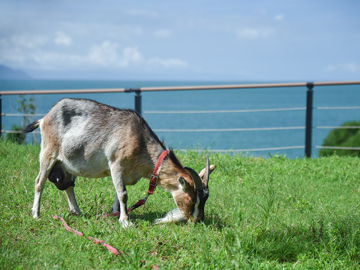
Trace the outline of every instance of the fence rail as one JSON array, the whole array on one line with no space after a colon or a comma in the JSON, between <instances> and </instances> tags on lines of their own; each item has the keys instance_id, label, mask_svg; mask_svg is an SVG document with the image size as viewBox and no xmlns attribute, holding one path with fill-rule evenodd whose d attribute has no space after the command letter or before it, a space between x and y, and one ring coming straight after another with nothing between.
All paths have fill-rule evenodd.
<instances>
[{"instance_id":1,"label":"fence rail","mask_svg":"<svg viewBox=\"0 0 360 270\"><path fill-rule=\"evenodd\" d=\"M309 82L287 83L255 84L210 85L192 86L149 87L133 88L90 89L54 90L32 90L10 91L0 91L0 127L2 127L2 116L14 116L12 117L26 116L26 114L16 113L3 113L1 95L26 95L49 94L104 93L135 93L135 110L142 115L142 99L141 92L162 91L176 91L199 90L237 89L268 88L295 87L307 87L307 96L306 107L288 108L263 109L243 110L228 110L206 111L145 111L146 114L158 114L162 113L173 114L196 114L219 113L243 113L266 112L283 111L302 110L306 110L306 126L284 127L243 128L223 129L154 129L154 131L169 132L215 132L219 131L224 132L258 131L277 130L305 129L305 146L292 146L268 148L245 149L225 150L211 150L215 152L229 152L268 151L273 150L296 149L305 148L305 157L311 157L312 141L312 129L353 128L360 128L359 126L343 127L322 126L312 127L312 119L313 109L324 110L355 110L360 109L360 107L319 107L313 108L313 87L318 86L356 85L360 85L360 81L341 81L337 82ZM1 130L0 137L2 133L22 133L18 131ZM45 114L34 114L31 116L44 116ZM345 147L346 149L359 150L358 148L351 148ZM315 148L327 148L324 146L315 146ZM336 148L332 147L331 149L345 149L343 148Z\"/></svg>"}]
</instances>

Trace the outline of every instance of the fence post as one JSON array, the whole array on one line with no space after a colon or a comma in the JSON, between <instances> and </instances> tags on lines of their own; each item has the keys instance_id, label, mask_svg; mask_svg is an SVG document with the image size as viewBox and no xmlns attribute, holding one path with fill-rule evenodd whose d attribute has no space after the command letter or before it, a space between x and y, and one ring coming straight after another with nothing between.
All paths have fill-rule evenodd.
<instances>
[{"instance_id":1,"label":"fence post","mask_svg":"<svg viewBox=\"0 0 360 270\"><path fill-rule=\"evenodd\" d=\"M141 90L136 90L135 93L136 93L135 98L135 111L141 115L142 113L142 101Z\"/></svg>"},{"instance_id":2,"label":"fence post","mask_svg":"<svg viewBox=\"0 0 360 270\"><path fill-rule=\"evenodd\" d=\"M307 91L307 97L306 116L306 125L305 144L305 156L309 158L311 158L312 140L312 122L313 102L313 89L314 85L312 82L308 82L307 85L308 90Z\"/></svg>"}]
</instances>

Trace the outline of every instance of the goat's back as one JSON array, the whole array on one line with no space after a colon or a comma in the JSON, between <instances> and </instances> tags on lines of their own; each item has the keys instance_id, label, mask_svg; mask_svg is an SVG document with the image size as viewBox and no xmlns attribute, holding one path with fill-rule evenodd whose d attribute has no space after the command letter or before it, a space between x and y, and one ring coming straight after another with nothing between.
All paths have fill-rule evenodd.
<instances>
[{"instance_id":1,"label":"goat's back","mask_svg":"<svg viewBox=\"0 0 360 270\"><path fill-rule=\"evenodd\" d=\"M129 135L138 137L138 135L147 136L161 143L143 118L133 110L129 109L120 109L87 99L73 99L65 98L56 103L44 118L42 125L44 129L47 124L57 128L60 139L70 135L74 137L80 136L84 139L88 139L94 141L107 139L108 140L115 136L123 137Z\"/></svg>"},{"instance_id":2,"label":"goat's back","mask_svg":"<svg viewBox=\"0 0 360 270\"><path fill-rule=\"evenodd\" d=\"M143 118L133 110L127 109L120 109L86 99L71 99L67 98L61 100L55 104L48 114L40 121L40 125L42 138L42 148L50 147L54 149L52 152L58 154L58 159L62 161L67 170L76 175L99 177L103 175L94 171L104 170L103 176L108 174L108 163L115 160L140 160L155 150L165 148Z\"/></svg>"}]
</instances>

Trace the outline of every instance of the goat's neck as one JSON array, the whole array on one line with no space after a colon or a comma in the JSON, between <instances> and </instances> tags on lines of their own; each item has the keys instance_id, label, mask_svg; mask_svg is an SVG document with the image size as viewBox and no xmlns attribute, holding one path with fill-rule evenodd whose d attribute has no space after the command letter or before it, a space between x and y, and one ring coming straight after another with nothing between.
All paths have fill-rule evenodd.
<instances>
[{"instance_id":1,"label":"goat's neck","mask_svg":"<svg viewBox=\"0 0 360 270\"><path fill-rule=\"evenodd\" d=\"M158 185L162 188L172 193L178 191L180 187L180 185L177 179L182 175L182 170L176 166L173 162L169 160L165 160L161 166L158 181Z\"/></svg>"}]
</instances>

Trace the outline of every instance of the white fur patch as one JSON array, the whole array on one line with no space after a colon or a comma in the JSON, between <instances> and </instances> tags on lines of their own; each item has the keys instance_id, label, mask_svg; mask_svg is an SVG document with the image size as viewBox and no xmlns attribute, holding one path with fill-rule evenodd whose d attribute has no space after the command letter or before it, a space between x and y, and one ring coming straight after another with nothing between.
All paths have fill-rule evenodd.
<instances>
[{"instance_id":1,"label":"white fur patch","mask_svg":"<svg viewBox=\"0 0 360 270\"><path fill-rule=\"evenodd\" d=\"M167 223L178 222L185 221L186 219L181 211L177 208L176 208L166 214L163 218L157 219L155 219L155 224Z\"/></svg>"}]
</instances>

